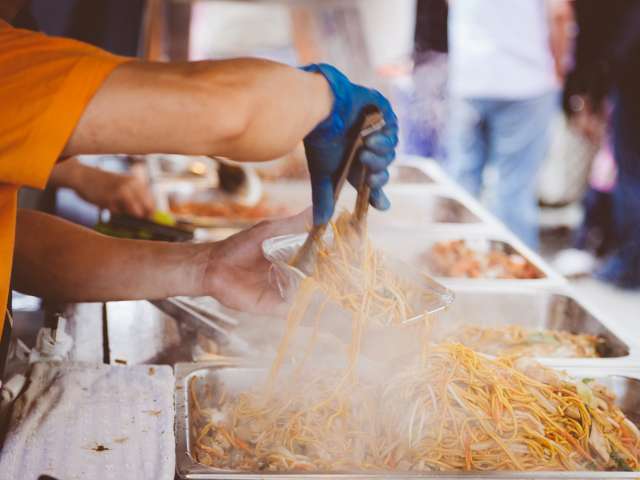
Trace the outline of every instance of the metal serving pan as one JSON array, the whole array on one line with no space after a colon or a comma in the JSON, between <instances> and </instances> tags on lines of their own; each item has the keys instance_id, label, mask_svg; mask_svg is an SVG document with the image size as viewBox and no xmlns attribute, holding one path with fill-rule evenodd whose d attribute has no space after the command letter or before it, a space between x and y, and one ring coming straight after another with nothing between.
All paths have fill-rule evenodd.
<instances>
[{"instance_id":1,"label":"metal serving pan","mask_svg":"<svg viewBox=\"0 0 640 480\"><path fill-rule=\"evenodd\" d=\"M638 353L638 346L630 343L615 332L615 328L608 319L595 314L569 291L563 288L542 288L486 285L480 285L454 288L456 299L448 309L438 314L438 323L454 330L456 325L467 324L488 327L515 325L536 330L562 330L577 334L582 333L598 336L601 341L598 352L602 358L538 358L540 362L556 365L599 365L640 366L640 359L632 360Z\"/></svg>"},{"instance_id":2,"label":"metal serving pan","mask_svg":"<svg viewBox=\"0 0 640 480\"><path fill-rule=\"evenodd\" d=\"M610 320L595 313L564 288L535 288L530 286L490 285L480 281L474 286L458 286L454 289L456 300L445 310L433 315L435 328L433 334L444 338L464 325L495 327L517 325L536 332L543 330L558 330L578 334L589 334L599 337L598 351L600 358L575 358L564 356L535 357L541 362L555 365L578 366L608 365L622 368L640 366L640 350L637 345L619 335ZM206 335L218 344L217 352L221 355L235 357L267 358L274 353L274 348L283 332L284 322L228 311L209 310L205 316L185 308L178 302L163 301L154 303L166 313ZM412 330L395 328L385 334L390 345L405 342L412 346ZM229 322L229 317L237 322L236 327ZM228 320L220 319L221 314Z\"/></svg>"},{"instance_id":3,"label":"metal serving pan","mask_svg":"<svg viewBox=\"0 0 640 480\"><path fill-rule=\"evenodd\" d=\"M370 231L370 237L375 245L384 251L405 262L423 269L429 274L451 285L484 282L489 282L498 284L513 283L521 285L530 283L534 285L549 284L565 284L565 279L551 269L546 262L525 247L513 243L505 236L498 234L478 232L458 232L431 230L427 232L423 231L404 231L375 228ZM539 278L531 279L504 279L482 276L474 278L464 277L459 277L443 274L435 268L433 260L429 258L429 253L434 245L439 242L448 242L458 240L464 240L468 247L482 255L495 251L507 254L515 254L519 255L534 268L538 271Z\"/></svg>"},{"instance_id":4,"label":"metal serving pan","mask_svg":"<svg viewBox=\"0 0 640 480\"><path fill-rule=\"evenodd\" d=\"M395 162L389 169L390 177L389 184L432 184L436 182L432 175L425 168L421 168L419 164L405 164L401 162ZM300 183L308 185L309 181L307 177L291 177L283 176L279 179L276 175L270 176L263 180L267 183ZM258 172L269 172L271 165L257 166Z\"/></svg>"},{"instance_id":5,"label":"metal serving pan","mask_svg":"<svg viewBox=\"0 0 640 480\"><path fill-rule=\"evenodd\" d=\"M391 208L384 213L370 208L368 219L371 228L382 227L393 227L406 229L413 228L419 228L429 225L438 224L464 226L473 225L477 226L487 223L479 211L474 211L446 190L438 187L402 186L392 186L384 189L391 202ZM353 206L353 199L347 204ZM354 195L350 191L349 196Z\"/></svg>"},{"instance_id":6,"label":"metal serving pan","mask_svg":"<svg viewBox=\"0 0 640 480\"><path fill-rule=\"evenodd\" d=\"M437 181L424 169L418 167L418 166L411 164L404 164L401 163L391 166L389 170L390 174L389 184L418 184L422 185L426 184L430 185L435 183Z\"/></svg>"},{"instance_id":7,"label":"metal serving pan","mask_svg":"<svg viewBox=\"0 0 640 480\"><path fill-rule=\"evenodd\" d=\"M418 170L431 180L428 184L435 184L439 185L449 183L448 177L438 162L431 158L407 154L399 154L396 161L392 164L391 168L396 168L403 167ZM417 182L404 182L407 183L425 183L423 182Z\"/></svg>"},{"instance_id":8,"label":"metal serving pan","mask_svg":"<svg viewBox=\"0 0 640 480\"><path fill-rule=\"evenodd\" d=\"M274 355L281 336L284 334L285 322L270 316L245 313L227 308L212 298L208 297L174 297L150 302L164 314L174 319L179 327L181 356L174 363L186 361L206 361L211 360L249 358L254 360L258 358L270 358ZM301 331L308 327L301 326Z\"/></svg>"},{"instance_id":9,"label":"metal serving pan","mask_svg":"<svg viewBox=\"0 0 640 480\"><path fill-rule=\"evenodd\" d=\"M192 191L176 191L167 193L167 201L170 210L179 222L185 224L203 227L237 227L241 228L251 225L267 218L271 218L288 215L297 212L291 209L292 204L287 202L288 198L274 198L274 196L266 192L263 200L265 206L270 212L264 215L252 217L224 216L211 216L182 213L177 213L171 208L174 204L178 209L180 205L191 203L201 204L205 205L209 203L213 204L220 203L231 202L230 196L215 189L196 189Z\"/></svg>"},{"instance_id":10,"label":"metal serving pan","mask_svg":"<svg viewBox=\"0 0 640 480\"><path fill-rule=\"evenodd\" d=\"M212 364L177 364L176 369L176 392L175 396L176 412L176 471L179 478L190 480L237 479L301 478L308 479L338 479L355 478L362 479L401 478L425 478L468 479L472 478L497 479L638 479L639 472L507 472L485 473L473 472L465 473L386 473L293 474L277 473L253 473L219 470L197 463L192 456L190 444L189 382L194 377L206 378L213 384L223 382L230 392L246 390L257 383L265 374L265 369L247 366ZM602 370L590 373L595 379L613 391L617 397L616 403L631 420L640 426L640 371L636 370L624 376L612 375ZM567 371L578 378L588 376L579 371Z\"/></svg>"},{"instance_id":11,"label":"metal serving pan","mask_svg":"<svg viewBox=\"0 0 640 480\"><path fill-rule=\"evenodd\" d=\"M387 221L396 216L394 222L402 224L427 221L428 223L439 222L458 224L477 223L490 220L476 205L460 199L460 189L453 185L438 165L430 159L402 154L390 169L390 183L387 189L393 204L394 215L386 215ZM262 188L269 203L274 206L292 207L292 214L311 204L311 191L307 180L288 181L265 181ZM210 189L204 188L206 184L184 181L166 181L157 187L158 203L167 206L170 198L181 201L209 199L217 200L219 195ZM216 218L214 222L209 222L209 226L217 227L242 226L253 223L261 219L241 220ZM339 202L339 208L352 208L356 193L346 188Z\"/></svg>"}]
</instances>

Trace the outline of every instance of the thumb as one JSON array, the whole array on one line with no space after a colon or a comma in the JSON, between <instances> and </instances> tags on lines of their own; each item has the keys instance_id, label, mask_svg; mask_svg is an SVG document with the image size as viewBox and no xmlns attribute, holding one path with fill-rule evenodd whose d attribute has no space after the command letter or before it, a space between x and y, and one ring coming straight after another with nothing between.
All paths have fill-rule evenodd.
<instances>
[{"instance_id":1,"label":"thumb","mask_svg":"<svg viewBox=\"0 0 640 480\"><path fill-rule=\"evenodd\" d=\"M334 191L333 183L331 177L326 176L313 181L311 186L312 188L313 215L314 225L318 225L328 223L332 216L335 208L333 195Z\"/></svg>"}]
</instances>

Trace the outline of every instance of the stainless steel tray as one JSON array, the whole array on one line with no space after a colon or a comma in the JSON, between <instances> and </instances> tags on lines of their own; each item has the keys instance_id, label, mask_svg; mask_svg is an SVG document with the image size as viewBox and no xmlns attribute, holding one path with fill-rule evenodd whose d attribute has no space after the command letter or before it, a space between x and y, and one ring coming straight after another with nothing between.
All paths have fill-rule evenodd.
<instances>
[{"instance_id":1,"label":"stainless steel tray","mask_svg":"<svg viewBox=\"0 0 640 480\"><path fill-rule=\"evenodd\" d=\"M391 166L389 170L390 174L389 182L391 185L396 184L433 184L437 181L429 173L417 165L397 163Z\"/></svg>"},{"instance_id":2,"label":"stainless steel tray","mask_svg":"<svg viewBox=\"0 0 640 480\"><path fill-rule=\"evenodd\" d=\"M391 202L391 208L384 213L370 208L368 221L371 228L382 227L392 227L405 229L422 227L435 224L454 225L481 225L487 223L478 212L474 211L446 190L439 187L403 186L392 186L387 187L385 191ZM353 205L353 201L349 201L348 205ZM349 191L349 196L354 195Z\"/></svg>"},{"instance_id":3,"label":"stainless steel tray","mask_svg":"<svg viewBox=\"0 0 640 480\"><path fill-rule=\"evenodd\" d=\"M456 299L446 311L439 313L439 322L444 325L469 324L488 327L511 325L518 325L526 328L559 330L596 335L602 339L601 358L595 359L537 358L544 363L569 365L594 364L628 366L640 367L640 358L632 359L639 354L638 347L615 333L615 328L608 319L595 314L570 292L564 288L537 288L529 287L484 285L480 281L478 286L457 287L455 291Z\"/></svg>"},{"instance_id":4,"label":"stainless steel tray","mask_svg":"<svg viewBox=\"0 0 640 480\"><path fill-rule=\"evenodd\" d=\"M432 230L427 232L423 231L413 231L391 230L373 227L370 236L375 245L399 259L424 270L428 273L451 285L484 282L495 283L499 285L507 283L539 285L544 284L562 284L566 282L564 278L555 272L538 256L522 245L517 245L513 243L504 235L471 231L467 232L443 231ZM432 267L427 256L431 248L438 242L446 242L456 240L465 240L469 247L480 252L485 252L497 250L509 254L518 254L537 269L542 277L535 279L505 279L482 277L474 278L439 275Z\"/></svg>"},{"instance_id":5,"label":"stainless steel tray","mask_svg":"<svg viewBox=\"0 0 640 480\"><path fill-rule=\"evenodd\" d=\"M193 302L194 299L172 298L150 302L158 309L176 320L180 328L181 346L183 350L182 357L186 360L197 360L201 357L196 352L200 351L202 355L206 356L206 352L197 348L198 335L202 335L207 339L207 343L214 347L216 357L231 357L235 358L255 356L259 347L253 343L251 337L246 338L236 333L235 329L243 322L247 322L250 315L240 312L231 311L214 301L205 307Z\"/></svg>"},{"instance_id":6,"label":"stainless steel tray","mask_svg":"<svg viewBox=\"0 0 640 480\"><path fill-rule=\"evenodd\" d=\"M213 364L178 364L175 369L176 379L176 393L175 397L176 409L176 472L180 478L189 480L222 479L266 479L273 478L338 479L354 478L363 479L399 478L462 479L478 478L487 479L582 479L586 478L601 479L638 479L640 472L507 472L485 473L474 472L464 473L397 473L363 474L359 473L319 474L251 473L218 470L197 463L191 455L190 442L189 387L189 382L195 376L209 379L212 383L223 382L228 387L226 391L240 391L252 387L265 373L265 369L256 367ZM589 376L611 389L617 396L616 403L631 420L640 425L640 370L634 370L623 376L616 375L601 369L589 372L568 370L568 373L579 378Z\"/></svg>"},{"instance_id":7,"label":"stainless steel tray","mask_svg":"<svg viewBox=\"0 0 640 480\"><path fill-rule=\"evenodd\" d=\"M244 227L255 224L259 221L269 218L273 218L298 212L291 210L290 205L294 205L279 197L277 198L266 193L263 199L266 208L271 212L267 214L253 217L210 216L193 214L179 213L172 212L173 216L179 221L184 224L191 224L197 227L223 228L224 227ZM192 202L204 204L211 203L230 202L230 196L221 192L216 189L195 189L192 191L186 191L167 192L167 203L171 212L171 204L179 205L185 203Z\"/></svg>"},{"instance_id":8,"label":"stainless steel tray","mask_svg":"<svg viewBox=\"0 0 640 480\"><path fill-rule=\"evenodd\" d=\"M452 194L449 189L434 183L425 182L421 184L410 183L404 184L391 184L385 190L391 201L391 209L387 212L370 211L370 223L374 225L409 227L424 224L442 223L447 224L481 224L486 222L480 216L480 209L472 210ZM307 182L267 182L262 186L268 203L276 207L282 206L286 208L288 213L293 214L311 205L311 189ZM190 198L211 197L212 193L203 192L197 188L189 189L181 184L180 189L173 191L169 188L165 188L164 193L168 197L186 200ZM220 227L242 227L256 222L262 219L240 220L220 217L207 224L203 223L199 226L215 228ZM342 193L337 205L337 211L352 209L355 203L356 191L347 187ZM413 166L402 167L409 169L417 175L422 174L426 178L429 174Z\"/></svg>"},{"instance_id":9,"label":"stainless steel tray","mask_svg":"<svg viewBox=\"0 0 640 480\"><path fill-rule=\"evenodd\" d=\"M404 155L401 154L396 161L389 168L390 177L389 184L432 184L438 182L438 167L434 162L426 158ZM295 177L284 175L278 178L278 170L280 166L277 161L264 164L255 165L258 171L267 173L264 179L265 183L297 183L308 185L308 172L306 176Z\"/></svg>"},{"instance_id":10,"label":"stainless steel tray","mask_svg":"<svg viewBox=\"0 0 640 480\"><path fill-rule=\"evenodd\" d=\"M494 285L479 282L474 286L457 286L454 290L456 300L445 310L434 315L438 325L449 331L455 331L456 326L467 325L490 327L515 325L534 330L562 330L577 334L582 333L598 336L602 342L599 351L601 358L537 357L542 363L571 366L600 365L622 368L640 367L640 349L637 344L617 333L614 325L607 317L601 316L564 288L535 288L530 286ZM165 301L154 303L166 313L202 332L217 342L220 355L268 358L273 353L279 337L283 332L284 322L237 313L232 318L238 321L238 327L217 318L218 312L212 310L206 319L174 304ZM405 341L410 345L411 330L396 329L387 331L395 343Z\"/></svg>"}]
</instances>

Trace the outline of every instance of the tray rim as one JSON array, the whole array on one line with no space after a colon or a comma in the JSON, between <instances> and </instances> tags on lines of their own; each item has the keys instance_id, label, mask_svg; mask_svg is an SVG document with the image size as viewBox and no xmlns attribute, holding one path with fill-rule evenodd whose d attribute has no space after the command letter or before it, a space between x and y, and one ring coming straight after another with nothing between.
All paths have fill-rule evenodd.
<instances>
[{"instance_id":1,"label":"tray rim","mask_svg":"<svg viewBox=\"0 0 640 480\"><path fill-rule=\"evenodd\" d=\"M606 363L609 368L640 368L640 338L630 338L621 331L617 323L608 316L603 314L588 301L567 282L559 283L541 283L533 284L529 282L514 283L506 281L502 283L492 282L461 282L455 285L447 281L443 283L452 289L455 294L467 292L479 292L507 294L509 293L530 294L543 293L551 295L559 295L567 297L575 302L618 338L617 339L627 347L629 354L618 357L599 357L595 359L563 357L532 357L545 365L555 364L572 368L581 366L591 360Z\"/></svg>"},{"instance_id":2,"label":"tray rim","mask_svg":"<svg viewBox=\"0 0 640 480\"><path fill-rule=\"evenodd\" d=\"M264 367L251 366L243 362L239 363L214 361L195 363L179 363L174 366L175 382L175 415L174 429L176 437L176 473L178 478L189 480L232 479L245 480L279 478L320 479L382 479L386 478L433 479L520 479L524 480L547 479L640 479L640 472L583 472L577 471L506 472L437 472L395 473L391 472L369 473L325 473L311 474L289 473L254 473L225 471L205 472L203 466L194 460L188 452L188 430L187 383L191 376L202 370L231 368L252 369L264 369ZM629 378L640 382L640 367L622 371L596 366L582 368L557 368L579 377L616 377Z\"/></svg>"},{"instance_id":3,"label":"tray rim","mask_svg":"<svg viewBox=\"0 0 640 480\"><path fill-rule=\"evenodd\" d=\"M512 283L516 285L534 285L563 286L568 283L567 279L558 273L546 262L539 256L518 241L514 241L513 237L505 232L493 230L468 229L467 231L461 231L449 229L434 229L427 231L419 228L409 234L414 237L418 237L426 241L425 249L438 241L455 240L483 240L501 242L510 247L544 274L544 277L536 279L503 279L481 278L452 277L436 275L434 277L453 286L471 284L482 282L499 285L508 285ZM408 232L404 231L390 230L374 226L370 230L371 236L398 235Z\"/></svg>"}]
</instances>

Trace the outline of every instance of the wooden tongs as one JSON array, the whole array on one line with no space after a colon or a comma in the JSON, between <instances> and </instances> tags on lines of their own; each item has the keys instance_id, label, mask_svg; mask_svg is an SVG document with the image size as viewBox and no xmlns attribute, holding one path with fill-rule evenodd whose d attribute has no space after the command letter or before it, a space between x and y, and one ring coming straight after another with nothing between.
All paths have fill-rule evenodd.
<instances>
[{"instance_id":1,"label":"wooden tongs","mask_svg":"<svg viewBox=\"0 0 640 480\"><path fill-rule=\"evenodd\" d=\"M336 204L343 186L348 176L358 151L363 147L365 138L372 133L379 131L386 125L380 110L372 106L363 109L357 126L353 130L353 138L351 146L347 151L334 181L334 190L333 194L334 204ZM328 223L313 226L303 244L290 264L304 273L308 274L312 273L314 266L319 244L327 228ZM366 169L363 169L357 196L354 217L355 226L360 231L364 231L369 204L370 188L366 182Z\"/></svg>"}]
</instances>

